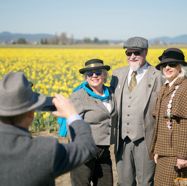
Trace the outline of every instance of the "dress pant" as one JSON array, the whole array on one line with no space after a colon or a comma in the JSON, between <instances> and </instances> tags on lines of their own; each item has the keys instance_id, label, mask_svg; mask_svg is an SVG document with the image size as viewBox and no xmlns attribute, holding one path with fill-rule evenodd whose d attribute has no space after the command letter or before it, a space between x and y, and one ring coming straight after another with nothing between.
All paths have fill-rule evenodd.
<instances>
[{"instance_id":1,"label":"dress pant","mask_svg":"<svg viewBox=\"0 0 187 186\"><path fill-rule=\"evenodd\" d=\"M95 156L88 161L84 164L80 166L72 171L70 173L71 182L72 186L88 186L92 185L89 183L93 182L93 186L113 186L113 179L112 166L112 162L110 156L109 146L97 146L96 148L96 152Z\"/></svg>"},{"instance_id":2,"label":"dress pant","mask_svg":"<svg viewBox=\"0 0 187 186\"><path fill-rule=\"evenodd\" d=\"M147 152L146 146L144 138L142 138L134 142L129 139L127 136L124 140L120 138L119 141L119 149L116 155L116 163L118 175L118 186L137 186L136 181L138 182L138 186L151 186L154 184L154 180L155 164L154 160L150 160L149 156Z\"/></svg>"}]
</instances>

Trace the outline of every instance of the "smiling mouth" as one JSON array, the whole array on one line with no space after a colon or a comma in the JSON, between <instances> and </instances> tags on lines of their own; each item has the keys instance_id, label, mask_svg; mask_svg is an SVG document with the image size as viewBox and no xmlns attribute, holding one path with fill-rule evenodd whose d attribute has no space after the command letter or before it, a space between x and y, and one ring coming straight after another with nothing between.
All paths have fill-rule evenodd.
<instances>
[{"instance_id":1,"label":"smiling mouth","mask_svg":"<svg viewBox=\"0 0 187 186\"><path fill-rule=\"evenodd\" d=\"M136 60L131 60L129 61L134 63L139 61L135 59Z\"/></svg>"},{"instance_id":2,"label":"smiling mouth","mask_svg":"<svg viewBox=\"0 0 187 186\"><path fill-rule=\"evenodd\" d=\"M171 71L166 71L167 74L171 74L173 72Z\"/></svg>"}]
</instances>

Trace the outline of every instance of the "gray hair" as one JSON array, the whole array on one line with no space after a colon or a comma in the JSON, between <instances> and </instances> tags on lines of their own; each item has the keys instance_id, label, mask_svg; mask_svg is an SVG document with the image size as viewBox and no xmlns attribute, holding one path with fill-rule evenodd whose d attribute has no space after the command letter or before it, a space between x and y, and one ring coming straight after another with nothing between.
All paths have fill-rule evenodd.
<instances>
[{"instance_id":1,"label":"gray hair","mask_svg":"<svg viewBox=\"0 0 187 186\"><path fill-rule=\"evenodd\" d=\"M187 71L186 70L186 66L183 66L183 65L179 63L179 64L181 68L181 72L180 72L178 77L182 77L186 76ZM164 67L160 66L160 70L163 77L166 78L164 74L163 73L163 68Z\"/></svg>"},{"instance_id":2,"label":"gray hair","mask_svg":"<svg viewBox=\"0 0 187 186\"><path fill-rule=\"evenodd\" d=\"M105 80L104 78L104 83L106 83L109 75L108 76L108 71L105 69L101 69L106 75ZM84 81L86 81L86 71L83 75Z\"/></svg>"}]
</instances>

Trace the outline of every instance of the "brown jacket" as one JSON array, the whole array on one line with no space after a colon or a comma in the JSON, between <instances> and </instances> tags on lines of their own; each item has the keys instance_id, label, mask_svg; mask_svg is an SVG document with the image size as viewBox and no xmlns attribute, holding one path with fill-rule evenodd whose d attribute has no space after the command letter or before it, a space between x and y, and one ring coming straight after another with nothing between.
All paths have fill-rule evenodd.
<instances>
[{"instance_id":1,"label":"brown jacket","mask_svg":"<svg viewBox=\"0 0 187 186\"><path fill-rule=\"evenodd\" d=\"M184 78L178 78L174 83L171 88L167 90L165 85L162 87L159 93L156 104L153 114L156 118L156 124L155 131L150 151L152 153L164 156L177 156L182 158L183 157L187 157L187 81L186 77L182 77ZM167 128L167 106L171 97L171 96L177 85L179 85L179 89L177 90L173 99L171 111L171 115L172 131Z\"/></svg>"}]
</instances>

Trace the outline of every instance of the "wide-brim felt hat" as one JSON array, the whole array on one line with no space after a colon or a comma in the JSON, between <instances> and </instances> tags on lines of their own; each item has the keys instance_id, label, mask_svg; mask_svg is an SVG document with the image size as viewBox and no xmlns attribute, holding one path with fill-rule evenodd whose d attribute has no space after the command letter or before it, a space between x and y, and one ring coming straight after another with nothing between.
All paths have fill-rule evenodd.
<instances>
[{"instance_id":1,"label":"wide-brim felt hat","mask_svg":"<svg viewBox=\"0 0 187 186\"><path fill-rule=\"evenodd\" d=\"M85 68L80 69L79 71L82 75L83 74L87 71L95 70L100 69L106 69L107 71L110 70L110 66L106 65L104 65L102 60L98 59L92 59L86 62L85 63Z\"/></svg>"},{"instance_id":2,"label":"wide-brim felt hat","mask_svg":"<svg viewBox=\"0 0 187 186\"><path fill-rule=\"evenodd\" d=\"M160 57L159 55L158 59L161 61L157 66L156 64L156 69L160 70L160 68L163 64L171 62L175 62L184 65L182 66L187 66L187 62L185 61L185 57L183 53L180 49L176 48L169 48L165 50L164 51Z\"/></svg>"},{"instance_id":3,"label":"wide-brim felt hat","mask_svg":"<svg viewBox=\"0 0 187 186\"><path fill-rule=\"evenodd\" d=\"M135 49L142 50L146 49L144 50L148 49L148 40L144 38L140 37L132 37L128 39L127 39L124 44L123 47L123 49Z\"/></svg>"},{"instance_id":4,"label":"wide-brim felt hat","mask_svg":"<svg viewBox=\"0 0 187 186\"><path fill-rule=\"evenodd\" d=\"M47 98L43 95L32 91L32 83L28 81L26 77L21 72L17 72L15 73L11 72L7 74L0 80L0 116L14 116L22 114L32 110L34 110L44 104Z\"/></svg>"}]
</instances>

